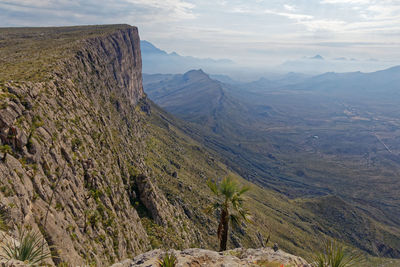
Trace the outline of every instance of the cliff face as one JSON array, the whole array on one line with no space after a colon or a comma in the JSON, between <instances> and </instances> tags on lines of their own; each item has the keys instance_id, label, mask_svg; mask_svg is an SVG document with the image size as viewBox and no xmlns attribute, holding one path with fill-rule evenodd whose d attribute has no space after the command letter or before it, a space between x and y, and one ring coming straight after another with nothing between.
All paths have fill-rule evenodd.
<instances>
[{"instance_id":1,"label":"cliff face","mask_svg":"<svg viewBox=\"0 0 400 267\"><path fill-rule=\"evenodd\" d=\"M58 33L61 37L79 33L82 37L57 47L64 56L58 60L51 60L43 74L29 74L40 79L16 79L17 75L2 78L0 84L0 137L1 141L0 166L0 200L9 225L16 235L16 226L28 226L40 231L52 251L54 264L66 262L73 266L85 264L106 265L117 260L138 254L150 248L149 240L136 210L140 204L150 212L153 220L161 225L171 224L172 214L180 214L168 202L151 180L151 172L145 165L143 160L145 132L143 126L148 109L142 87L140 46L137 27L120 26L115 29L100 30L96 33L92 28L66 28L64 32ZM52 34L51 29L39 29L37 35L44 33ZM90 31L90 37L85 37L85 31Z\"/></svg>"},{"instance_id":2,"label":"cliff face","mask_svg":"<svg viewBox=\"0 0 400 267\"><path fill-rule=\"evenodd\" d=\"M135 105L144 95L142 83L142 64L140 48L140 41L137 28L131 27L132 28L123 29L109 35L83 40L81 48L77 52L75 57L76 61L73 61L67 68L71 78L80 79L87 83L96 80L102 81L111 91L119 92L126 97L131 105ZM85 73L91 77L84 77ZM81 70L85 70L84 74Z\"/></svg>"}]
</instances>

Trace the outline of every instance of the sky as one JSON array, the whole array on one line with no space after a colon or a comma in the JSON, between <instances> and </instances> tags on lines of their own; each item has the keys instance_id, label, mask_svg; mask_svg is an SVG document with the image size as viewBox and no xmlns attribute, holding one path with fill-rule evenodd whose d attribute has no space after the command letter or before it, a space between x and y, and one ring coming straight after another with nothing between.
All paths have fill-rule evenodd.
<instances>
[{"instance_id":1,"label":"sky","mask_svg":"<svg viewBox=\"0 0 400 267\"><path fill-rule=\"evenodd\" d=\"M169 52L175 51L182 55L201 57L227 58L239 63L256 66L260 65L275 66L287 61L303 60L320 53L326 60L365 64L378 67L400 64L400 0L200 0L85 0L0 0L0 27L19 26L54 26L125 23L139 27L141 39L150 41L158 47Z\"/></svg>"}]
</instances>

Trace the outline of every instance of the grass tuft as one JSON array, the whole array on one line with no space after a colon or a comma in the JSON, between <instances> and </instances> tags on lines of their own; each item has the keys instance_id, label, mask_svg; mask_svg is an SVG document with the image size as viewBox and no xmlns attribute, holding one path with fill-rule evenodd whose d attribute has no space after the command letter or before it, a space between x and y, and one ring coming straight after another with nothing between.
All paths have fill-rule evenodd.
<instances>
[{"instance_id":1,"label":"grass tuft","mask_svg":"<svg viewBox=\"0 0 400 267\"><path fill-rule=\"evenodd\" d=\"M175 255L172 252L171 254L167 252L163 255L163 257L162 259L158 261L160 267L175 267L177 263L177 259Z\"/></svg>"},{"instance_id":2,"label":"grass tuft","mask_svg":"<svg viewBox=\"0 0 400 267\"><path fill-rule=\"evenodd\" d=\"M335 241L328 240L325 244L323 251L318 253L314 256L314 262L311 266L318 267L349 267L354 266L361 263L362 259L362 255L352 250L347 249L345 246Z\"/></svg>"},{"instance_id":3,"label":"grass tuft","mask_svg":"<svg viewBox=\"0 0 400 267\"><path fill-rule=\"evenodd\" d=\"M19 235L18 240L10 241L6 242L1 248L2 252L0 255L0 259L1 258L8 260L14 259L25 262L32 266L37 266L43 261L52 256L48 249L44 249L44 243L39 233L32 230L28 230L20 228L18 229Z\"/></svg>"}]
</instances>

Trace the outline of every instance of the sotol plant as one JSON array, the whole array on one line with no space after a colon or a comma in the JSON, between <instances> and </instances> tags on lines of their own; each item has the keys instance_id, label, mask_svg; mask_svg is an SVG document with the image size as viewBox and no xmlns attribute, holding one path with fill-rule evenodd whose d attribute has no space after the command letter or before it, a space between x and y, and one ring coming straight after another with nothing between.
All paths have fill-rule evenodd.
<instances>
[{"instance_id":1,"label":"sotol plant","mask_svg":"<svg viewBox=\"0 0 400 267\"><path fill-rule=\"evenodd\" d=\"M2 247L2 253L0 254L0 258L8 260L14 259L22 261L27 263L32 266L36 266L46 259L51 257L51 253L47 249L43 249L44 243L43 245L42 239L39 233L32 230L28 230L19 228L18 233L19 231L18 240L16 241L9 241L5 243Z\"/></svg>"},{"instance_id":2,"label":"sotol plant","mask_svg":"<svg viewBox=\"0 0 400 267\"><path fill-rule=\"evenodd\" d=\"M230 177L226 177L218 184L210 180L206 183L210 189L218 198L216 202L211 204L206 210L209 214L215 210L220 210L220 215L218 229L217 233L220 244L220 251L225 251L227 247L227 241L229 229L229 223L231 222L235 225L239 225L240 220L243 219L248 222L250 222L250 217L249 213L243 206L245 200L243 194L249 190L249 187L245 186L240 188L236 181Z\"/></svg>"},{"instance_id":3,"label":"sotol plant","mask_svg":"<svg viewBox=\"0 0 400 267\"><path fill-rule=\"evenodd\" d=\"M317 253L314 257L314 261L313 266L316 267L349 267L354 266L362 262L362 255L352 250L346 249L346 247L336 241L327 240L325 244L322 252Z\"/></svg>"},{"instance_id":4,"label":"sotol plant","mask_svg":"<svg viewBox=\"0 0 400 267\"><path fill-rule=\"evenodd\" d=\"M177 259L175 255L172 252L171 254L167 252L167 253L164 254L162 259L158 261L160 267L175 267L177 263Z\"/></svg>"}]
</instances>

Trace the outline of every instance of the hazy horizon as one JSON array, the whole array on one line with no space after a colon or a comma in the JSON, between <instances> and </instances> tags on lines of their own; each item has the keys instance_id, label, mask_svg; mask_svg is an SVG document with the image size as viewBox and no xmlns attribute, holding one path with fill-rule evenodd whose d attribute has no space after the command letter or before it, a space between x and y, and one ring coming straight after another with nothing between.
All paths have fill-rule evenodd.
<instances>
[{"instance_id":1,"label":"hazy horizon","mask_svg":"<svg viewBox=\"0 0 400 267\"><path fill-rule=\"evenodd\" d=\"M350 58L341 57L337 58L327 58L318 54L310 57L304 56L300 58L289 60L273 66L259 65L241 64L234 61L228 62L224 64L220 63L211 64L203 61L211 60L230 61L226 58L195 57L182 55L173 51L166 51L157 45L146 40L141 41L149 43L157 49L167 53L173 59L177 56L181 56L181 61L188 57L188 63L181 66L177 65L178 61L169 62L167 68L159 67L167 59L159 56L158 52L152 55L145 51L142 51L142 55L144 64L149 64L153 71L148 71L144 68L144 72L150 74L160 73L167 74L181 74L194 69L202 69L211 74L222 74L234 77L239 81L249 81L256 80L262 77L267 78L278 78L285 74L293 72L306 74L311 76L331 72L343 73L352 72L357 72L370 73L380 71L399 66L396 62L383 62L375 59L361 60ZM202 63L189 63L197 59ZM154 62L146 62L149 60L158 62L158 65Z\"/></svg>"},{"instance_id":2,"label":"hazy horizon","mask_svg":"<svg viewBox=\"0 0 400 267\"><path fill-rule=\"evenodd\" d=\"M236 0L232 1L220 0L213 1L175 0L156 1L152 0L119 0L115 1L49 0L42 1L26 0L0 1L0 27L23 26L59 26L91 24L109 24L126 23L139 27L141 39L149 41L169 53L176 52L182 55L203 58L224 58L232 60L241 66L274 70L281 67L285 71L296 71L296 69L284 68L292 63L300 65L308 64L308 59L316 55L321 55L329 65L311 67L308 72L319 71L335 71L339 72L354 71L373 71L400 64L400 52L398 48L400 44L400 0L354 0L268 1L258 0L250 1Z\"/></svg>"}]
</instances>

